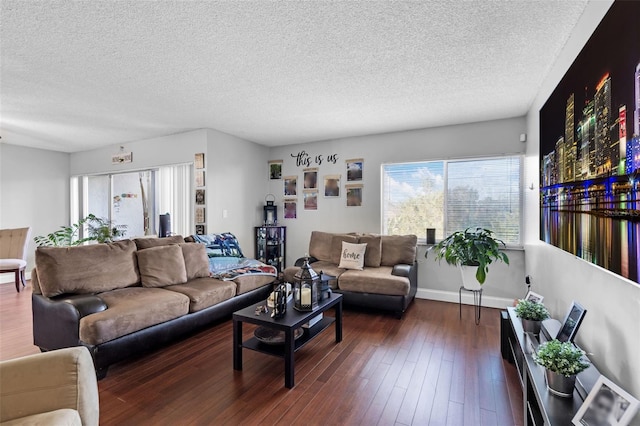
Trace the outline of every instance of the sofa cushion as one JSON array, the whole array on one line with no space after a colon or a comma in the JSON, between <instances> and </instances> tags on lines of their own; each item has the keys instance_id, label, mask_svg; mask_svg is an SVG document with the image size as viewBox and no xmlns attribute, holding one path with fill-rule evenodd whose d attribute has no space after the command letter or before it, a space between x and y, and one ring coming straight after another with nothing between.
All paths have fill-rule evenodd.
<instances>
[{"instance_id":1,"label":"sofa cushion","mask_svg":"<svg viewBox=\"0 0 640 426\"><path fill-rule=\"evenodd\" d=\"M403 236L381 236L382 245L381 264L383 266L393 266L397 264L414 264L416 257L417 236L413 235L405 235Z\"/></svg>"},{"instance_id":2,"label":"sofa cushion","mask_svg":"<svg viewBox=\"0 0 640 426\"><path fill-rule=\"evenodd\" d=\"M65 408L63 409L59 409L52 411L32 415L3 422L2 421L2 426L24 426L29 425L33 426L44 425L82 426L82 422L79 413L73 409Z\"/></svg>"},{"instance_id":3,"label":"sofa cushion","mask_svg":"<svg viewBox=\"0 0 640 426\"><path fill-rule=\"evenodd\" d=\"M165 287L163 286L185 283L187 280L187 274L184 257L181 247L177 245L170 245L166 246L160 246L138 251L137 254L142 286L147 287Z\"/></svg>"},{"instance_id":4,"label":"sofa cushion","mask_svg":"<svg viewBox=\"0 0 640 426\"><path fill-rule=\"evenodd\" d=\"M336 265L340 264L342 259L343 247L342 243L345 242L353 244L358 244L358 237L354 235L340 234L335 234L332 239L331 252L331 256L330 261Z\"/></svg>"},{"instance_id":5,"label":"sofa cushion","mask_svg":"<svg viewBox=\"0 0 640 426\"><path fill-rule=\"evenodd\" d=\"M165 245L176 244L184 243L185 241L183 237L179 235L169 236L171 237L157 238L137 238L134 240L138 250L142 250Z\"/></svg>"},{"instance_id":6,"label":"sofa cushion","mask_svg":"<svg viewBox=\"0 0 640 426\"><path fill-rule=\"evenodd\" d=\"M190 301L189 306L189 312L196 312L215 305L226 300L233 298L236 294L236 283L229 281L223 281L211 278L199 278L182 284L165 287L166 290L170 290L184 295L188 297Z\"/></svg>"},{"instance_id":7,"label":"sofa cushion","mask_svg":"<svg viewBox=\"0 0 640 426\"><path fill-rule=\"evenodd\" d=\"M365 252L367 248L367 244L354 244L346 242L342 242L341 259L340 257L339 268L347 269L362 270L364 265L365 257Z\"/></svg>"},{"instance_id":8,"label":"sofa cushion","mask_svg":"<svg viewBox=\"0 0 640 426\"><path fill-rule=\"evenodd\" d=\"M335 277L340 277L347 269L340 269L337 265L330 262L319 261L311 264L312 269L319 274L321 273ZM287 267L284 272L285 280L290 283L293 283L295 274L302 268L293 266L291 267ZM330 287L334 289L338 288L337 284L337 280L331 280L329 283Z\"/></svg>"},{"instance_id":9,"label":"sofa cushion","mask_svg":"<svg viewBox=\"0 0 640 426\"><path fill-rule=\"evenodd\" d=\"M180 245L183 254L187 277L187 280L192 280L198 278L206 278L210 276L209 259L207 255L206 248L204 245L196 243L184 243Z\"/></svg>"},{"instance_id":10,"label":"sofa cushion","mask_svg":"<svg viewBox=\"0 0 640 426\"><path fill-rule=\"evenodd\" d=\"M382 240L381 236L368 234L360 236L359 243L363 243L367 244L367 248L365 254L365 260L364 265L370 267L379 267L381 263L382 244Z\"/></svg>"},{"instance_id":11,"label":"sofa cushion","mask_svg":"<svg viewBox=\"0 0 640 426\"><path fill-rule=\"evenodd\" d=\"M73 247L39 247L36 251L36 266L41 291L44 296L51 297L67 293L84 294L98 293L135 285L140 281L137 264L135 243L129 239L107 244L97 244Z\"/></svg>"},{"instance_id":12,"label":"sofa cushion","mask_svg":"<svg viewBox=\"0 0 640 426\"><path fill-rule=\"evenodd\" d=\"M108 306L106 310L83 317L80 321L80 341L90 345L97 345L164 322L183 316L189 312L190 299L183 294L158 288L135 287L115 290L99 295Z\"/></svg>"},{"instance_id":13,"label":"sofa cushion","mask_svg":"<svg viewBox=\"0 0 640 426\"><path fill-rule=\"evenodd\" d=\"M247 275L245 276L239 276L233 280L237 286L237 295L239 295L270 284L274 282L276 278L272 276L262 275Z\"/></svg>"},{"instance_id":14,"label":"sofa cushion","mask_svg":"<svg viewBox=\"0 0 640 426\"><path fill-rule=\"evenodd\" d=\"M370 293L375 294L404 296L409 294L410 286L409 278L392 275L393 267L383 266L377 268L373 268L365 267L363 271L353 270L348 270L339 277L338 282L338 286L340 290L361 293Z\"/></svg>"},{"instance_id":15,"label":"sofa cushion","mask_svg":"<svg viewBox=\"0 0 640 426\"><path fill-rule=\"evenodd\" d=\"M330 262L332 259L331 253L333 236L336 234L317 231L313 231L311 235L309 246L309 255L319 260L324 261Z\"/></svg>"}]
</instances>

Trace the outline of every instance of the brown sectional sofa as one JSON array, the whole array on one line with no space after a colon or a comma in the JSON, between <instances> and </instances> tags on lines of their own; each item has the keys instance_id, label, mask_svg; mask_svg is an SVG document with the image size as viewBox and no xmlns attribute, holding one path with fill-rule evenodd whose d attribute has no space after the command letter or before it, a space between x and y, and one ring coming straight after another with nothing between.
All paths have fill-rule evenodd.
<instances>
[{"instance_id":1,"label":"brown sectional sofa","mask_svg":"<svg viewBox=\"0 0 640 426\"><path fill-rule=\"evenodd\" d=\"M32 274L33 296L33 323L34 343L43 351L75 346L86 346L93 357L98 377L105 377L108 366L136 354L154 349L228 316L235 311L267 298L271 290L272 277L240 277L233 281L221 281L209 277L209 264L204 245L184 242L181 236L166 238L148 238L68 248L52 247L39 247L36 252L36 266Z\"/></svg>"},{"instance_id":2,"label":"brown sectional sofa","mask_svg":"<svg viewBox=\"0 0 640 426\"><path fill-rule=\"evenodd\" d=\"M396 236L384 236L368 234L340 234L315 231L310 236L309 252L312 269L337 278L329 284L334 292L341 293L345 304L394 312L399 319L417 294L417 268L416 255L417 239L416 235ZM343 242L355 244L367 244L364 259L364 266L362 270L339 268ZM299 259L294 267L290 267L285 270L285 278L290 282L302 263L303 259Z\"/></svg>"}]
</instances>

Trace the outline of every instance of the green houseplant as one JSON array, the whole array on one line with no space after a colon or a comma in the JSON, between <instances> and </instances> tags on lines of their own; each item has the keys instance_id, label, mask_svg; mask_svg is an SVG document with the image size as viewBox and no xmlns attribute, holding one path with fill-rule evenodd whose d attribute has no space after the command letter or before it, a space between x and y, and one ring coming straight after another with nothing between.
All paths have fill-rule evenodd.
<instances>
[{"instance_id":1,"label":"green houseplant","mask_svg":"<svg viewBox=\"0 0 640 426\"><path fill-rule=\"evenodd\" d=\"M554 339L554 340L542 343L536 352L533 356L534 361L545 368L545 375L549 391L554 394L563 397L572 397L576 379L576 375L589 367L589 363L584 358L585 352L575 346L570 342L564 342Z\"/></svg>"},{"instance_id":2,"label":"green houseplant","mask_svg":"<svg viewBox=\"0 0 640 426\"><path fill-rule=\"evenodd\" d=\"M506 247L504 242L494 237L493 231L483 228L467 228L466 230L455 232L431 248L425 255L430 251L435 251L435 259L440 261L444 259L449 265L458 266L462 272L464 288L474 288L473 278L469 279L470 272L475 272L475 279L479 285L484 284L491 263L501 261L508 265L509 259L502 249Z\"/></svg>"},{"instance_id":3,"label":"green houseplant","mask_svg":"<svg viewBox=\"0 0 640 426\"><path fill-rule=\"evenodd\" d=\"M126 235L126 225L117 225L106 219L100 218L92 214L90 214L78 222L69 226L61 226L60 229L44 236L38 236L33 239L38 246L61 246L65 247L81 245L85 243L94 241L100 243L104 243L111 242ZM84 238L79 238L80 230L86 225L88 232L88 236Z\"/></svg>"},{"instance_id":4,"label":"green houseplant","mask_svg":"<svg viewBox=\"0 0 640 426\"><path fill-rule=\"evenodd\" d=\"M520 300L516 306L515 311L518 317L521 318L524 331L532 333L536 335L540 334L541 322L550 317L549 311L547 309L543 304L533 301L527 300Z\"/></svg>"}]
</instances>

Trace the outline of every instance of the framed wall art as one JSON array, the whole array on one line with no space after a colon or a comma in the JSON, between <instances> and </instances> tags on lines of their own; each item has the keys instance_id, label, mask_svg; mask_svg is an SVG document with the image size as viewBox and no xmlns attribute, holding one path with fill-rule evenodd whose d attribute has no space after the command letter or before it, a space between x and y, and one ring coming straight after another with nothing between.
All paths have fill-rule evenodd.
<instances>
[{"instance_id":1,"label":"framed wall art","mask_svg":"<svg viewBox=\"0 0 640 426\"><path fill-rule=\"evenodd\" d=\"M640 14L640 2L614 2L586 44L540 111L540 236L541 240L638 283L640 278L640 27L637 21Z\"/></svg>"}]
</instances>

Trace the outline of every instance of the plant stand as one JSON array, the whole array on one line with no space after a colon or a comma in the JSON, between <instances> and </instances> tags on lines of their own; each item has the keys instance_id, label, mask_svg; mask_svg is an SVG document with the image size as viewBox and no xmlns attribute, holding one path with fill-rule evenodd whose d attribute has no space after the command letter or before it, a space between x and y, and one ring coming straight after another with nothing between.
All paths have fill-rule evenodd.
<instances>
[{"instance_id":1,"label":"plant stand","mask_svg":"<svg viewBox=\"0 0 640 426\"><path fill-rule=\"evenodd\" d=\"M476 325L479 325L481 316L481 306L483 288L477 289L472 289L474 290L469 289L462 285L459 290L459 310L460 320L462 317L462 291L465 291L473 293L474 299L475 321Z\"/></svg>"}]
</instances>

